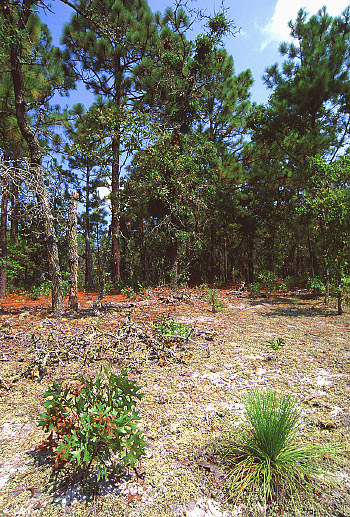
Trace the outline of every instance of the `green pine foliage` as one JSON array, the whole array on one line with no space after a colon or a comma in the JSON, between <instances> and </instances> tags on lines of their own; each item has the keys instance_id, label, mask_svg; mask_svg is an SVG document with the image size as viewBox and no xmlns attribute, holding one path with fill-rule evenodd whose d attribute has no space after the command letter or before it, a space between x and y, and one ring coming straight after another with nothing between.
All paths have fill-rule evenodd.
<instances>
[{"instance_id":1,"label":"green pine foliage","mask_svg":"<svg viewBox=\"0 0 350 517\"><path fill-rule=\"evenodd\" d=\"M301 412L295 399L289 395L267 390L252 389L246 392L242 397L247 421L247 429L237 437L226 443L220 449L227 472L225 486L229 496L236 503L242 500L249 506L260 503L268 507L278 503L278 507L312 508L312 499L318 495L317 487L322 475L322 482L332 480L327 474L329 467L325 459L335 455L335 447L323 446L300 440L299 427L301 420Z\"/></svg>"}]
</instances>

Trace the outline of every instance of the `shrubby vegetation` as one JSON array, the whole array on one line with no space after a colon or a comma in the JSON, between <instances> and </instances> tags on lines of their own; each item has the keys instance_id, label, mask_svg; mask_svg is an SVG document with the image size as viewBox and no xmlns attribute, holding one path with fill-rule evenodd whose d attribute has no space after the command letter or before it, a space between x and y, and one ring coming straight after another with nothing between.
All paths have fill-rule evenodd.
<instances>
[{"instance_id":1,"label":"shrubby vegetation","mask_svg":"<svg viewBox=\"0 0 350 517\"><path fill-rule=\"evenodd\" d=\"M135 408L137 401L142 399L143 395L139 393L140 387L133 381L127 380L127 372L123 371L118 375L105 366L97 375L95 379L82 377L78 384L63 387L63 383L54 382L44 394L45 400L45 411L40 416L38 423L49 434L38 449L53 454L55 468L67 467L81 475L86 475L92 466L97 472L97 480L107 477L108 469L113 468L113 455L117 454L124 464L133 466L136 461L143 455L146 443L138 426L139 416Z\"/></svg>"}]
</instances>

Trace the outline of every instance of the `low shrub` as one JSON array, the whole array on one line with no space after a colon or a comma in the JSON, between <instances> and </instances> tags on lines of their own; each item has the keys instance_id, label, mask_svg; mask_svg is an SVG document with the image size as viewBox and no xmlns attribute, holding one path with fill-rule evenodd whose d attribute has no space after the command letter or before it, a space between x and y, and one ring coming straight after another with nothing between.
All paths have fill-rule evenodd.
<instances>
[{"instance_id":1,"label":"low shrub","mask_svg":"<svg viewBox=\"0 0 350 517\"><path fill-rule=\"evenodd\" d=\"M163 315L160 321L154 324L156 331L165 336L171 338L182 337L188 339L191 334L193 329L180 322L175 322L174 318L170 318Z\"/></svg>"},{"instance_id":2,"label":"low shrub","mask_svg":"<svg viewBox=\"0 0 350 517\"><path fill-rule=\"evenodd\" d=\"M254 282L249 285L249 296L251 297L260 296L261 292L261 283L259 282Z\"/></svg>"},{"instance_id":3,"label":"low shrub","mask_svg":"<svg viewBox=\"0 0 350 517\"><path fill-rule=\"evenodd\" d=\"M38 425L49 433L48 437L43 441L39 449L53 454L55 459L55 468L70 466L75 471L83 475L93 464L97 471L97 479L107 478L107 468L112 458L112 454L118 454L124 464L129 464L133 466L137 459L143 455L146 443L138 427L139 415L135 409L136 399L141 400L144 395L139 393L140 387L133 381L127 380L127 371L123 370L118 376L107 367L103 367L94 379L81 377L78 384L63 387L63 383L54 382L44 394L45 400L45 410L39 417Z\"/></svg>"}]
</instances>

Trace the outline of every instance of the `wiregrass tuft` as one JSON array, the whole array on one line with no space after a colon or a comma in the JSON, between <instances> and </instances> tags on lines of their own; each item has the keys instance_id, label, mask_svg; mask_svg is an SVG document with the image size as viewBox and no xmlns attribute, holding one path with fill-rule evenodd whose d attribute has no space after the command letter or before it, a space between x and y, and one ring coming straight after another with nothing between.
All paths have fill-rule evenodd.
<instances>
[{"instance_id":1,"label":"wiregrass tuft","mask_svg":"<svg viewBox=\"0 0 350 517\"><path fill-rule=\"evenodd\" d=\"M303 441L298 436L298 430L301 419L301 413L294 398L289 395L280 395L273 391L254 389L245 393L242 397L249 429L245 430L240 440L230 439L219 447L219 451L223 458L223 464L228 470L225 486L229 498L236 504L243 499L250 505L255 502L267 506L271 505L301 507L307 501L311 502L318 494L316 485L331 479L331 475L327 470L326 459L335 455L335 448L331 446L322 446Z\"/></svg>"}]
</instances>

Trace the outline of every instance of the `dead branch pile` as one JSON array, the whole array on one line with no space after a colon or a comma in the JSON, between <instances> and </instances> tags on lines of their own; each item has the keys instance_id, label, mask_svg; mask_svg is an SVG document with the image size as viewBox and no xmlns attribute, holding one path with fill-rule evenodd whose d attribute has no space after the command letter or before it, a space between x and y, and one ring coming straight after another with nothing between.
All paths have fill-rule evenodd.
<instances>
[{"instance_id":1,"label":"dead branch pile","mask_svg":"<svg viewBox=\"0 0 350 517\"><path fill-rule=\"evenodd\" d=\"M99 360L109 360L116 363L139 360L164 359L182 363L181 348L178 352L176 343L171 349L167 338L159 335L133 322L130 317L127 317L121 327L114 332L101 330L98 326L92 325L87 326L80 332L72 335L68 334L59 327L51 323L53 327L46 337L35 331L31 337L32 354L34 358L30 365L22 375L26 375L34 370L38 371L40 377L44 375L46 367L50 365L70 363L74 361L86 365Z\"/></svg>"}]
</instances>

